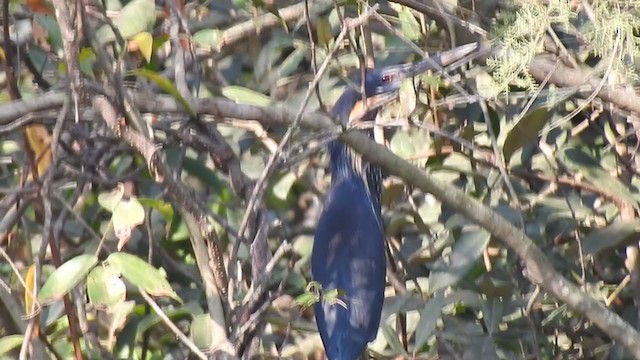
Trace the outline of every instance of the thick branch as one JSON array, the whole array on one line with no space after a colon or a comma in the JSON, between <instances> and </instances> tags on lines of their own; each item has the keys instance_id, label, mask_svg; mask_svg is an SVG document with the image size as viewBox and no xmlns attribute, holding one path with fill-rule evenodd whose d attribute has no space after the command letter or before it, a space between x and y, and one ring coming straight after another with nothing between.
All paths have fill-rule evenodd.
<instances>
[{"instance_id":1,"label":"thick branch","mask_svg":"<svg viewBox=\"0 0 640 360\"><path fill-rule=\"evenodd\" d=\"M582 94L590 94L593 89L597 89L602 79L598 77L590 77L589 73L582 69L575 69L559 64L557 70L553 72L548 82L563 87L576 87L587 86L586 90L579 92ZM597 95L597 97L622 109L640 114L640 97L631 87L613 86L604 86ZM532 75L539 80L546 78L556 65L556 61L543 56L539 56L529 63L529 69ZM586 81L584 79L591 79Z\"/></svg>"}]
</instances>

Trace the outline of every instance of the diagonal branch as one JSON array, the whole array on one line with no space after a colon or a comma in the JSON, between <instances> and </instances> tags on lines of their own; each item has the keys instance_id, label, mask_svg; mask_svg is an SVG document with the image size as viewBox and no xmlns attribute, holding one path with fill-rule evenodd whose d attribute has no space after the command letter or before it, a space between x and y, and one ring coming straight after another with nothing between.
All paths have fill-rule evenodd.
<instances>
[{"instance_id":1,"label":"diagonal branch","mask_svg":"<svg viewBox=\"0 0 640 360\"><path fill-rule=\"evenodd\" d=\"M549 260L528 236L498 214L478 201L452 185L439 181L391 152L385 147L376 143L363 134L349 131L342 136L342 140L364 156L367 160L379 165L391 174L400 177L408 184L430 193L444 204L449 206L486 230L516 253L524 263L530 280L593 322L612 338L621 343L635 358L640 359L640 334L629 324L603 304L584 292L554 269Z\"/></svg>"}]
</instances>

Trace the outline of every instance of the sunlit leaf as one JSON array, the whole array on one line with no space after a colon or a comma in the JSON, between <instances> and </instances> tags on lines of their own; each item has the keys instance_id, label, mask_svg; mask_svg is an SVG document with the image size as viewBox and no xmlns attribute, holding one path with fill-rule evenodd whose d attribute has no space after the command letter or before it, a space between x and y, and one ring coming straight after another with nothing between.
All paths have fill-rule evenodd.
<instances>
[{"instance_id":1,"label":"sunlit leaf","mask_svg":"<svg viewBox=\"0 0 640 360\"><path fill-rule=\"evenodd\" d=\"M295 182L297 178L293 173L289 172L279 179L273 187L273 193L278 199L282 200L286 200L289 194L290 190L292 186Z\"/></svg>"},{"instance_id":2,"label":"sunlit leaf","mask_svg":"<svg viewBox=\"0 0 640 360\"><path fill-rule=\"evenodd\" d=\"M410 129L412 130L398 131L392 138L390 144L390 149L397 155L409 161L411 161L417 164L425 164L427 160L427 154L432 145L432 141L427 131L420 129Z\"/></svg>"},{"instance_id":3,"label":"sunlit leaf","mask_svg":"<svg viewBox=\"0 0 640 360\"><path fill-rule=\"evenodd\" d=\"M115 235L119 239L118 246L118 250L121 250L129 239L134 228L142 224L145 218L145 212L143 207L134 196L127 199L122 199L116 208L114 209L112 218Z\"/></svg>"},{"instance_id":4,"label":"sunlit leaf","mask_svg":"<svg viewBox=\"0 0 640 360\"><path fill-rule=\"evenodd\" d=\"M122 199L124 194L124 188L122 184L120 184L109 193L100 193L98 196L98 203L105 209L111 212L113 212L118 205Z\"/></svg>"},{"instance_id":5,"label":"sunlit leaf","mask_svg":"<svg viewBox=\"0 0 640 360\"><path fill-rule=\"evenodd\" d=\"M9 335L7 336L0 337L0 358L5 359L9 352L20 347L22 344L24 339L24 335Z\"/></svg>"},{"instance_id":6,"label":"sunlit leaf","mask_svg":"<svg viewBox=\"0 0 640 360\"><path fill-rule=\"evenodd\" d=\"M220 30L216 29L205 29L197 32L193 35L193 42L198 45L215 49L218 49L222 44L223 36L224 32Z\"/></svg>"},{"instance_id":7,"label":"sunlit leaf","mask_svg":"<svg viewBox=\"0 0 640 360\"><path fill-rule=\"evenodd\" d=\"M133 36L130 41L129 46L129 51L139 51L143 56L148 63L151 61L152 52L153 46L153 38L150 33L145 31L146 32L141 32Z\"/></svg>"},{"instance_id":8,"label":"sunlit leaf","mask_svg":"<svg viewBox=\"0 0 640 360\"><path fill-rule=\"evenodd\" d=\"M420 25L411 11L409 7L403 7L399 13L399 17L401 28L402 33L410 40L416 40L420 39L421 35L421 29Z\"/></svg>"},{"instance_id":9,"label":"sunlit leaf","mask_svg":"<svg viewBox=\"0 0 640 360\"><path fill-rule=\"evenodd\" d=\"M25 281L26 287L24 291L25 311L26 317L30 317L38 309L33 307L33 295L35 292L35 264L31 264L28 269L25 277Z\"/></svg>"},{"instance_id":10,"label":"sunlit leaf","mask_svg":"<svg viewBox=\"0 0 640 360\"><path fill-rule=\"evenodd\" d=\"M195 316L192 321L190 330L191 338L197 347L202 350L206 350L211 349L213 337L212 320L209 314L206 313Z\"/></svg>"},{"instance_id":11,"label":"sunlit leaf","mask_svg":"<svg viewBox=\"0 0 640 360\"><path fill-rule=\"evenodd\" d=\"M96 266L89 274L87 278L87 292L90 302L98 309L110 311L114 309L116 305L124 301L126 294L126 286L119 277L117 272L109 266Z\"/></svg>"},{"instance_id":12,"label":"sunlit leaf","mask_svg":"<svg viewBox=\"0 0 640 360\"><path fill-rule=\"evenodd\" d=\"M38 299L43 305L47 305L61 298L86 277L89 272L97 263L99 259L94 255L84 254L73 258L67 261L58 268L51 274L43 285L38 295Z\"/></svg>"},{"instance_id":13,"label":"sunlit leaf","mask_svg":"<svg viewBox=\"0 0 640 360\"><path fill-rule=\"evenodd\" d=\"M231 85L223 88L221 93L226 97L240 104L252 105L261 106L269 106L272 102L270 98L263 94L257 92L253 90L240 86Z\"/></svg>"},{"instance_id":14,"label":"sunlit leaf","mask_svg":"<svg viewBox=\"0 0 640 360\"><path fill-rule=\"evenodd\" d=\"M126 40L142 32L151 31L156 20L155 5L155 0L132 0L123 7L117 17L113 22L115 26L119 31L122 37ZM116 40L115 35L110 26L104 25L96 32L96 37L101 44Z\"/></svg>"},{"instance_id":15,"label":"sunlit leaf","mask_svg":"<svg viewBox=\"0 0 640 360\"><path fill-rule=\"evenodd\" d=\"M398 116L401 118L405 118L410 116L416 108L417 104L417 95L416 84L414 83L414 79L410 78L402 81L399 91L399 97L398 99L400 104L399 108L399 112Z\"/></svg>"},{"instance_id":16,"label":"sunlit leaf","mask_svg":"<svg viewBox=\"0 0 640 360\"><path fill-rule=\"evenodd\" d=\"M181 302L181 300L176 293L172 290L171 286L163 274L157 269L137 256L121 252L111 253L106 262L110 265L126 279L133 284L141 288L153 296L166 296Z\"/></svg>"}]
</instances>

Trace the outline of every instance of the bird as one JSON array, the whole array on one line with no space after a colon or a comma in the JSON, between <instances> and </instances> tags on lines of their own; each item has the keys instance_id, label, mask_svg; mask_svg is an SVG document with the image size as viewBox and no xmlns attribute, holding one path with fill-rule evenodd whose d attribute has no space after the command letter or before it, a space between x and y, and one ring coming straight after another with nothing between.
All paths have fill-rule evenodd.
<instances>
[{"instance_id":1,"label":"bird","mask_svg":"<svg viewBox=\"0 0 640 360\"><path fill-rule=\"evenodd\" d=\"M381 318L386 282L386 265L384 227L381 204L382 171L379 166L369 163L337 138L329 143L331 181L315 231L311 262L313 281L319 284L320 300L314 304L315 318L328 360L355 360L362 356L368 344L376 338ZM379 108L396 97L402 81L431 69L438 69L467 55L477 48L477 43L471 43L414 63L395 65L367 71L364 78L364 97L359 88L347 86L332 108L331 116L344 127L351 127L375 120ZM373 132L370 128L357 130L372 136ZM354 79L355 84L363 84L357 75Z\"/></svg>"}]
</instances>

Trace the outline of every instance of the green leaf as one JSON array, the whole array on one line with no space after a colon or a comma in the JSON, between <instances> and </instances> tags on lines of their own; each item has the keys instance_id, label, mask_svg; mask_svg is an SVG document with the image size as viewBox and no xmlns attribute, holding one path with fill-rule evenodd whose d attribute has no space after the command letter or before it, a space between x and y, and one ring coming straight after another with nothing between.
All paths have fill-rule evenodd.
<instances>
[{"instance_id":1,"label":"green leaf","mask_svg":"<svg viewBox=\"0 0 640 360\"><path fill-rule=\"evenodd\" d=\"M416 40L420 39L421 35L421 29L420 25L411 11L408 7L403 7L399 14L398 13L401 26L401 30L404 35L410 40Z\"/></svg>"},{"instance_id":2,"label":"green leaf","mask_svg":"<svg viewBox=\"0 0 640 360\"><path fill-rule=\"evenodd\" d=\"M118 246L118 250L122 249L125 244L131 236L132 230L136 227L144 222L145 214L144 208L136 198L132 197L132 198L121 200L117 207L114 209L112 219L115 234L119 241Z\"/></svg>"},{"instance_id":3,"label":"green leaf","mask_svg":"<svg viewBox=\"0 0 640 360\"><path fill-rule=\"evenodd\" d=\"M621 182L618 178L611 175L597 162L591 157L580 149L573 147L569 147L561 150L559 155L560 159L565 166L572 171L580 173L584 176L587 181L596 186L599 190L616 198L627 202L638 211L638 204L633 195L625 184Z\"/></svg>"},{"instance_id":4,"label":"green leaf","mask_svg":"<svg viewBox=\"0 0 640 360\"><path fill-rule=\"evenodd\" d=\"M0 338L0 358L4 359L7 354L11 351L21 346L25 335L8 335Z\"/></svg>"},{"instance_id":5,"label":"green leaf","mask_svg":"<svg viewBox=\"0 0 640 360\"><path fill-rule=\"evenodd\" d=\"M410 129L405 131L398 131L392 138L390 144L390 148L394 153L408 161L422 165L426 162L427 158L423 155L432 147L432 140L427 131L423 129Z\"/></svg>"},{"instance_id":6,"label":"green leaf","mask_svg":"<svg viewBox=\"0 0 640 360\"><path fill-rule=\"evenodd\" d=\"M119 239L118 246L118 250L122 249L131 236L133 229L144 222L145 214L144 208L139 201L135 197L123 198L124 189L121 184L115 189L108 193L101 193L98 197L98 201L101 206L113 213L112 220L115 235Z\"/></svg>"},{"instance_id":7,"label":"green leaf","mask_svg":"<svg viewBox=\"0 0 640 360\"><path fill-rule=\"evenodd\" d=\"M153 296L167 296L179 302L183 302L172 289L169 283L163 274L157 269L143 260L131 254L120 252L110 254L106 261L110 265L126 279L133 284L141 288Z\"/></svg>"},{"instance_id":8,"label":"green leaf","mask_svg":"<svg viewBox=\"0 0 640 360\"><path fill-rule=\"evenodd\" d=\"M120 185L111 191L107 193L100 193L98 196L98 202L102 207L112 213L118 205L122 199L124 194L124 188Z\"/></svg>"},{"instance_id":9,"label":"green leaf","mask_svg":"<svg viewBox=\"0 0 640 360\"><path fill-rule=\"evenodd\" d=\"M429 291L432 293L445 288L454 284L467 275L477 261L481 256L485 247L488 243L490 239L490 234L485 230L480 229L475 231L464 231L454 244L450 255L448 261L441 259L436 262L429 276Z\"/></svg>"},{"instance_id":10,"label":"green leaf","mask_svg":"<svg viewBox=\"0 0 640 360\"><path fill-rule=\"evenodd\" d=\"M545 105L531 110L510 127L505 138L502 148L506 164L508 163L512 155L518 150L524 146L537 139L540 131L548 121L549 117L549 110Z\"/></svg>"},{"instance_id":11,"label":"green leaf","mask_svg":"<svg viewBox=\"0 0 640 360\"><path fill-rule=\"evenodd\" d=\"M420 312L420 319L416 328L415 339L415 352L418 352L429 339L434 332L435 331L442 307L445 305L445 299L443 291L439 291L435 293L433 298L426 303L424 307Z\"/></svg>"},{"instance_id":12,"label":"green leaf","mask_svg":"<svg viewBox=\"0 0 640 360\"><path fill-rule=\"evenodd\" d=\"M87 278L87 292L90 302L98 309L110 311L114 309L118 304L124 302L126 295L126 287L124 283L119 277L117 271L116 271L107 265L105 266L97 266L90 272Z\"/></svg>"},{"instance_id":13,"label":"green leaf","mask_svg":"<svg viewBox=\"0 0 640 360\"><path fill-rule=\"evenodd\" d=\"M147 69L137 69L132 72L136 75L144 77L152 81L157 85L164 91L172 96L183 105L188 112L193 116L197 115L195 111L191 106L187 100L183 97L177 89L172 82L158 73Z\"/></svg>"},{"instance_id":14,"label":"green leaf","mask_svg":"<svg viewBox=\"0 0 640 360\"><path fill-rule=\"evenodd\" d=\"M640 232L640 219L636 219L629 221L620 221L613 223L602 229L594 230L582 239L582 248L585 255L594 255L603 250L610 249L629 244L633 242L637 242L638 236Z\"/></svg>"},{"instance_id":15,"label":"green leaf","mask_svg":"<svg viewBox=\"0 0 640 360\"><path fill-rule=\"evenodd\" d=\"M289 194L291 188L295 182L297 178L295 174L288 172L277 181L273 187L273 193L278 199L282 200L286 200Z\"/></svg>"},{"instance_id":16,"label":"green leaf","mask_svg":"<svg viewBox=\"0 0 640 360\"><path fill-rule=\"evenodd\" d=\"M169 224L173 220L174 212L173 208L171 204L159 199L138 198L138 200L142 205L147 206L158 211L162 216L166 223Z\"/></svg>"},{"instance_id":17,"label":"green leaf","mask_svg":"<svg viewBox=\"0 0 640 360\"><path fill-rule=\"evenodd\" d=\"M304 47L298 47L290 54L286 58L281 64L278 68L276 81L281 78L294 74L297 72L301 62L305 59L309 50Z\"/></svg>"},{"instance_id":18,"label":"green leaf","mask_svg":"<svg viewBox=\"0 0 640 360\"><path fill-rule=\"evenodd\" d=\"M126 40L144 31L151 31L156 20L155 13L155 0L133 0L122 8L118 16L113 22L115 26L119 31L122 37ZM103 25L97 32L96 37L101 45L115 40L115 34L109 25Z\"/></svg>"},{"instance_id":19,"label":"green leaf","mask_svg":"<svg viewBox=\"0 0 640 360\"><path fill-rule=\"evenodd\" d=\"M317 20L316 25L316 32L318 41L318 45L324 47L328 47L333 39L332 30L331 25L329 19L325 17L322 17Z\"/></svg>"},{"instance_id":20,"label":"green leaf","mask_svg":"<svg viewBox=\"0 0 640 360\"><path fill-rule=\"evenodd\" d=\"M215 50L219 49L222 44L224 37L224 32L218 29L206 29L196 32L193 36L193 40L195 44L205 47L210 47Z\"/></svg>"},{"instance_id":21,"label":"green leaf","mask_svg":"<svg viewBox=\"0 0 640 360\"><path fill-rule=\"evenodd\" d=\"M69 260L63 264L51 274L42 287L38 295L38 301L44 305L52 303L61 298L80 282L98 262L98 258L94 255L88 254L83 254Z\"/></svg>"},{"instance_id":22,"label":"green leaf","mask_svg":"<svg viewBox=\"0 0 640 360\"><path fill-rule=\"evenodd\" d=\"M87 76L92 79L95 79L94 71L93 70L93 66L96 60L95 54L91 48L83 48L79 55L79 66L81 71Z\"/></svg>"},{"instance_id":23,"label":"green leaf","mask_svg":"<svg viewBox=\"0 0 640 360\"><path fill-rule=\"evenodd\" d=\"M401 118L405 118L410 116L416 108L417 102L417 93L415 88L414 79L409 78L402 81L400 86L398 99L400 104L399 108L399 112L398 116Z\"/></svg>"},{"instance_id":24,"label":"green leaf","mask_svg":"<svg viewBox=\"0 0 640 360\"><path fill-rule=\"evenodd\" d=\"M240 86L230 85L232 86L227 86L222 89L222 94L229 99L234 100L236 103L243 104L261 106L268 106L272 104L272 102L270 98L263 94L247 88Z\"/></svg>"},{"instance_id":25,"label":"green leaf","mask_svg":"<svg viewBox=\"0 0 640 360\"><path fill-rule=\"evenodd\" d=\"M504 313L504 304L502 300L498 298L491 297L482 302L482 314L485 325L489 334L492 335L500 331L499 326L502 320Z\"/></svg>"},{"instance_id":26,"label":"green leaf","mask_svg":"<svg viewBox=\"0 0 640 360\"><path fill-rule=\"evenodd\" d=\"M191 323L191 327L190 332L192 341L199 349L204 350L209 350L212 346L213 334L213 330L211 324L212 320L209 314L205 313L194 317Z\"/></svg>"},{"instance_id":27,"label":"green leaf","mask_svg":"<svg viewBox=\"0 0 640 360\"><path fill-rule=\"evenodd\" d=\"M400 342L400 338L397 331L387 324L381 324L381 330L384 337L387 341L391 349L396 353L402 354L406 354L403 344Z\"/></svg>"}]
</instances>

